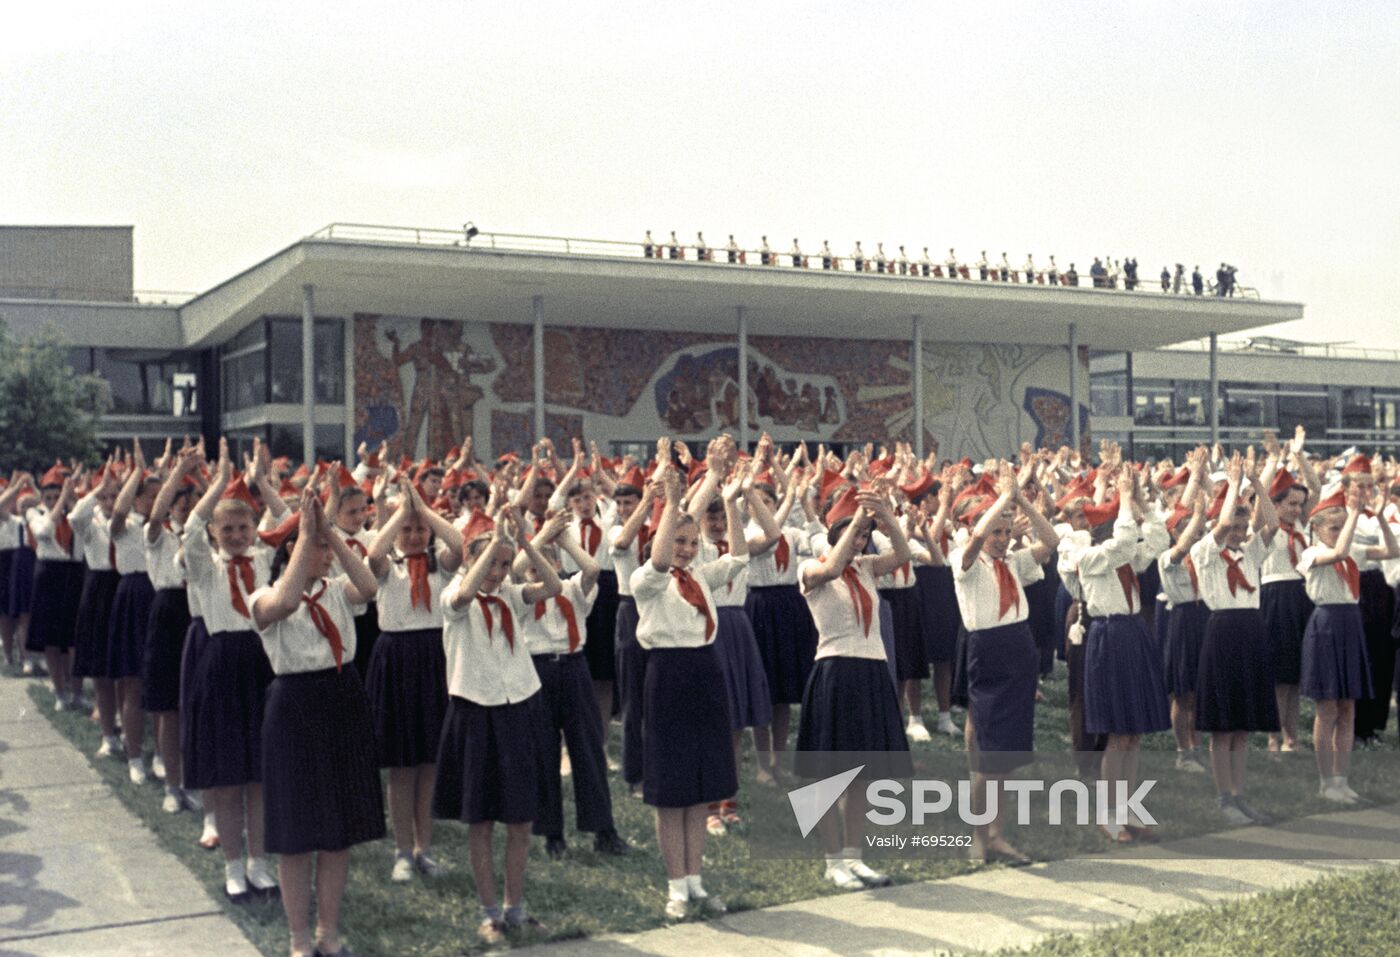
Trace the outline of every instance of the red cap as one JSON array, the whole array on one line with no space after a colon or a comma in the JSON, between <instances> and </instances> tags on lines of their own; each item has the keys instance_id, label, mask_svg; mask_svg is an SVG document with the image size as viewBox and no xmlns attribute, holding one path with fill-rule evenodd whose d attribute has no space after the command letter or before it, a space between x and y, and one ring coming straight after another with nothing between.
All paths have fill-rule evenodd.
<instances>
[{"instance_id":1,"label":"red cap","mask_svg":"<svg viewBox=\"0 0 1400 957\"><path fill-rule=\"evenodd\" d=\"M841 486L846 484L846 480L840 473L833 470L824 468L821 474L819 486L819 503L827 501Z\"/></svg>"},{"instance_id":2,"label":"red cap","mask_svg":"<svg viewBox=\"0 0 1400 957\"><path fill-rule=\"evenodd\" d=\"M1352 458L1342 470L1342 474L1362 474L1369 475L1373 474L1372 470L1371 461L1368 457L1363 454L1358 454Z\"/></svg>"},{"instance_id":3,"label":"red cap","mask_svg":"<svg viewBox=\"0 0 1400 957\"><path fill-rule=\"evenodd\" d=\"M398 465L398 470L401 472L405 472L409 470L413 467L414 463L411 457L407 455L402 455Z\"/></svg>"},{"instance_id":4,"label":"red cap","mask_svg":"<svg viewBox=\"0 0 1400 957\"><path fill-rule=\"evenodd\" d=\"M935 478L931 472L925 472L922 476L910 484L901 486L900 489L907 498L912 501L927 492L934 486Z\"/></svg>"},{"instance_id":5,"label":"red cap","mask_svg":"<svg viewBox=\"0 0 1400 957\"><path fill-rule=\"evenodd\" d=\"M979 502L962 515L962 520L966 525L970 527L974 526L984 513L987 512L996 501L995 497L988 496L982 498Z\"/></svg>"},{"instance_id":6,"label":"red cap","mask_svg":"<svg viewBox=\"0 0 1400 957\"><path fill-rule=\"evenodd\" d=\"M634 465L620 478L620 484L630 486L640 491L644 490L646 482L646 478L640 468Z\"/></svg>"},{"instance_id":7,"label":"red cap","mask_svg":"<svg viewBox=\"0 0 1400 957\"><path fill-rule=\"evenodd\" d=\"M308 466L302 462L292 474L292 480L305 480L309 478L310 474Z\"/></svg>"},{"instance_id":8,"label":"red cap","mask_svg":"<svg viewBox=\"0 0 1400 957\"><path fill-rule=\"evenodd\" d=\"M477 538L492 532L494 528L494 524L490 518L485 512L478 508L473 510L462 530L463 539L464 543L469 543Z\"/></svg>"},{"instance_id":9,"label":"red cap","mask_svg":"<svg viewBox=\"0 0 1400 957\"><path fill-rule=\"evenodd\" d=\"M299 513L292 510L276 527L269 531L259 532L258 536L263 543L274 549L280 548L293 531L297 529L300 520Z\"/></svg>"},{"instance_id":10,"label":"red cap","mask_svg":"<svg viewBox=\"0 0 1400 957\"><path fill-rule=\"evenodd\" d=\"M892 469L895 463L893 455L888 455L872 462L867 470L870 477L878 477L885 474Z\"/></svg>"},{"instance_id":11,"label":"red cap","mask_svg":"<svg viewBox=\"0 0 1400 957\"><path fill-rule=\"evenodd\" d=\"M1339 489L1328 497L1321 500L1312 510L1310 514L1310 518L1315 516L1324 511L1335 508L1346 508L1346 491L1343 489Z\"/></svg>"},{"instance_id":12,"label":"red cap","mask_svg":"<svg viewBox=\"0 0 1400 957\"><path fill-rule=\"evenodd\" d=\"M61 486L66 480L70 472L61 462L56 460L54 465L50 469L44 473L39 482L39 487L56 486Z\"/></svg>"},{"instance_id":13,"label":"red cap","mask_svg":"<svg viewBox=\"0 0 1400 957\"><path fill-rule=\"evenodd\" d=\"M221 499L227 500L232 499L245 502L254 512L258 511L259 506L250 491L243 476L240 474L230 481L221 495Z\"/></svg>"},{"instance_id":14,"label":"red cap","mask_svg":"<svg viewBox=\"0 0 1400 957\"><path fill-rule=\"evenodd\" d=\"M1298 487L1298 483L1287 469L1280 469L1271 484L1268 493L1269 499L1277 499L1283 496L1293 488Z\"/></svg>"},{"instance_id":15,"label":"red cap","mask_svg":"<svg viewBox=\"0 0 1400 957\"><path fill-rule=\"evenodd\" d=\"M1115 497L1099 505L1087 504L1082 508L1085 517L1092 527L1096 527L1116 517L1118 513L1120 504L1120 496Z\"/></svg>"},{"instance_id":16,"label":"red cap","mask_svg":"<svg viewBox=\"0 0 1400 957\"><path fill-rule=\"evenodd\" d=\"M773 473L771 469L766 469L754 478L754 484L766 486L773 490L776 490L777 484Z\"/></svg>"},{"instance_id":17,"label":"red cap","mask_svg":"<svg viewBox=\"0 0 1400 957\"><path fill-rule=\"evenodd\" d=\"M827 512L825 518L828 529L834 528L837 523L843 520L853 518L859 507L856 489L852 487L848 487L840 494Z\"/></svg>"},{"instance_id":18,"label":"red cap","mask_svg":"<svg viewBox=\"0 0 1400 957\"><path fill-rule=\"evenodd\" d=\"M1207 512L1207 518L1212 519L1216 519L1222 511L1225 499L1229 491L1229 483L1223 482Z\"/></svg>"},{"instance_id":19,"label":"red cap","mask_svg":"<svg viewBox=\"0 0 1400 957\"><path fill-rule=\"evenodd\" d=\"M293 497L299 497L300 491L292 481L284 478L281 482L278 490L278 494L280 498Z\"/></svg>"},{"instance_id":20,"label":"red cap","mask_svg":"<svg viewBox=\"0 0 1400 957\"><path fill-rule=\"evenodd\" d=\"M1191 509L1178 506L1166 520L1165 525L1168 531L1174 531L1183 521L1191 516L1193 510Z\"/></svg>"},{"instance_id":21,"label":"red cap","mask_svg":"<svg viewBox=\"0 0 1400 957\"><path fill-rule=\"evenodd\" d=\"M466 481L461 472L454 468L447 471L444 476L441 486L442 491L447 491L460 486Z\"/></svg>"},{"instance_id":22,"label":"red cap","mask_svg":"<svg viewBox=\"0 0 1400 957\"><path fill-rule=\"evenodd\" d=\"M1184 485L1189 481L1190 473L1189 467L1184 466L1175 472L1170 474L1164 479L1158 481L1158 485L1163 489L1171 488Z\"/></svg>"}]
</instances>

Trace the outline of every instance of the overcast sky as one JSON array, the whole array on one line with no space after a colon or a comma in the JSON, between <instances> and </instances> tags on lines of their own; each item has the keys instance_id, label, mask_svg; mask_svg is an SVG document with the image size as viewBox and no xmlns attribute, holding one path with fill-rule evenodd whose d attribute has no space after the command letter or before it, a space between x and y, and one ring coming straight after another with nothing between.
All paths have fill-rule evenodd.
<instances>
[{"instance_id":1,"label":"overcast sky","mask_svg":"<svg viewBox=\"0 0 1400 957\"><path fill-rule=\"evenodd\" d=\"M1210 273L1225 259L1267 297L1304 302L1307 319L1274 330L1282 336L1400 348L1394 286L1400 253L1400 3L1389 0L1287 2L789 3L110 3L16 4L0 33L0 223L134 224L137 288L202 291L332 221L457 228L469 218L486 230L614 239L640 238L644 229L754 245L762 232L784 249L795 235L811 250L827 238L842 255L858 239L974 259L979 250L1087 266L1094 256L1136 257L1149 280L1175 261Z\"/></svg>"}]
</instances>

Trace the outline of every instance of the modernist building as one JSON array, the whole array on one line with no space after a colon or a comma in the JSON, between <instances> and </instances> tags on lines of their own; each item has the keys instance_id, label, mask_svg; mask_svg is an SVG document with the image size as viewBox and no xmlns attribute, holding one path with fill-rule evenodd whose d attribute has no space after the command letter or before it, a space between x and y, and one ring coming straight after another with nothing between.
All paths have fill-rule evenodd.
<instances>
[{"instance_id":1,"label":"modernist building","mask_svg":"<svg viewBox=\"0 0 1400 957\"><path fill-rule=\"evenodd\" d=\"M1005 454L1023 441L1059 444L1089 433L1090 353L1206 360L1204 356L1153 351L1177 343L1300 318L1301 305L1252 299L1171 296L1152 289L1130 291L861 272L775 257L776 265L729 263L723 250L702 262L688 249L677 259L645 257L639 244L486 233L336 225L297 241L207 291L182 298L131 290L131 229L0 228L0 318L20 337L54 332L71 345L74 368L101 373L111 385L112 405L101 427L107 440L201 432L268 441L275 454L347 457L359 443L387 440L396 453L438 455L470 434L485 456L527 445L535 435L584 435L606 451L640 450L661 433L702 440L726 428L751 441L764 429L781 441L937 443L945 457ZM1144 395L1148 373L1095 357L1096 428L1135 441L1143 439L1127 410ZM1123 373L1117 408L1104 392ZM1150 381L1177 379L1154 366Z\"/></svg>"}]
</instances>

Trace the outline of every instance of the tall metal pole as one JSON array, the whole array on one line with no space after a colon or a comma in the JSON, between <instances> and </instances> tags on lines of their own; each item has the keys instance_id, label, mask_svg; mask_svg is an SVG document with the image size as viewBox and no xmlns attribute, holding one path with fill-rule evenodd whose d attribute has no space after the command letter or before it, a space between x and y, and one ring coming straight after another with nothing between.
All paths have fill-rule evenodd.
<instances>
[{"instance_id":1,"label":"tall metal pole","mask_svg":"<svg viewBox=\"0 0 1400 957\"><path fill-rule=\"evenodd\" d=\"M534 410L535 440L545 436L545 370L544 317L543 296L537 294L533 297L534 395Z\"/></svg>"},{"instance_id":2,"label":"tall metal pole","mask_svg":"<svg viewBox=\"0 0 1400 957\"><path fill-rule=\"evenodd\" d=\"M748 387L748 324L745 306L736 306L738 345L738 384L739 448L747 452L749 445L749 426L747 412Z\"/></svg>"},{"instance_id":3,"label":"tall metal pole","mask_svg":"<svg viewBox=\"0 0 1400 957\"><path fill-rule=\"evenodd\" d=\"M315 432L314 331L314 287L307 283L302 290L302 369L303 445L302 461L312 467L316 461Z\"/></svg>"},{"instance_id":4,"label":"tall metal pole","mask_svg":"<svg viewBox=\"0 0 1400 957\"><path fill-rule=\"evenodd\" d=\"M912 388L913 426L914 436L913 445L916 457L922 459L924 455L924 390L923 377L924 373L923 358L923 316L915 314L912 318Z\"/></svg>"},{"instance_id":5,"label":"tall metal pole","mask_svg":"<svg viewBox=\"0 0 1400 957\"><path fill-rule=\"evenodd\" d=\"M1210 430L1210 443L1213 449L1220 439L1219 418L1219 388L1218 365L1218 333L1211 332L1209 339L1209 393L1208 397Z\"/></svg>"},{"instance_id":6,"label":"tall metal pole","mask_svg":"<svg viewBox=\"0 0 1400 957\"><path fill-rule=\"evenodd\" d=\"M1069 380L1070 402L1070 433L1072 449L1079 452L1081 445L1081 437L1079 407L1079 368L1078 363L1079 343L1076 323L1069 323Z\"/></svg>"}]
</instances>

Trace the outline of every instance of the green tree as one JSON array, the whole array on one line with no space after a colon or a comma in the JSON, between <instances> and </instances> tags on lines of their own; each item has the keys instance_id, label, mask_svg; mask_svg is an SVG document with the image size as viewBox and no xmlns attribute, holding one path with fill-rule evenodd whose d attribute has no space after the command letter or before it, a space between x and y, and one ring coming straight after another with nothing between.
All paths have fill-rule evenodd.
<instances>
[{"instance_id":1,"label":"green tree","mask_svg":"<svg viewBox=\"0 0 1400 957\"><path fill-rule=\"evenodd\" d=\"M102 447L95 433L101 414L110 401L107 383L98 375L76 374L68 361L68 347L55 333L30 341L15 341L0 321L0 470L27 469L40 473L57 459L96 463Z\"/></svg>"}]
</instances>

